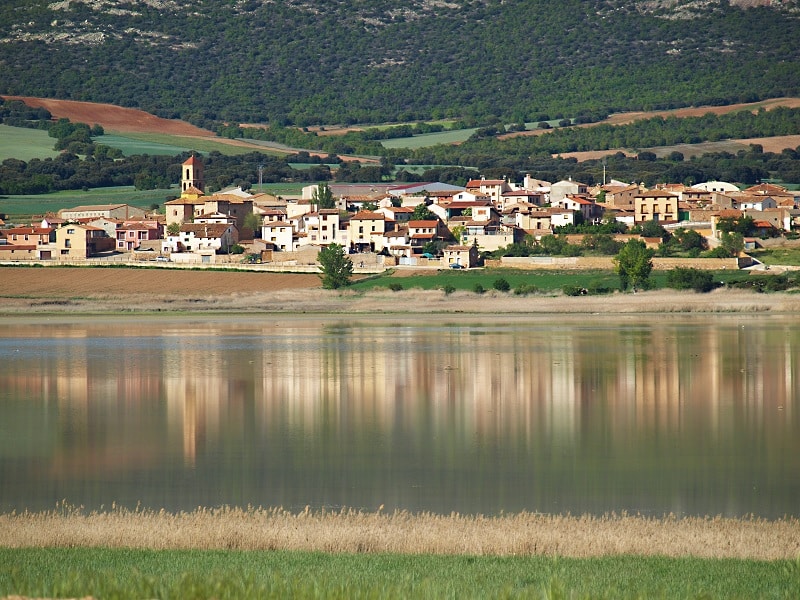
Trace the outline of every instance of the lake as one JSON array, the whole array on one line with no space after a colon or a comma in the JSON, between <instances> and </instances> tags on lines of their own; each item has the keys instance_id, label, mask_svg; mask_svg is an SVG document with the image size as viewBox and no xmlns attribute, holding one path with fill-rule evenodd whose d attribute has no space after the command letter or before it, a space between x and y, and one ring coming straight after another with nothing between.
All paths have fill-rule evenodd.
<instances>
[{"instance_id":1,"label":"lake","mask_svg":"<svg viewBox=\"0 0 800 600\"><path fill-rule=\"evenodd\" d=\"M790 316L733 315L539 316L465 315L331 318L274 316L210 317L0 318L0 511L53 509L60 500L92 510L116 505L180 511L205 506L281 506L290 510L352 508L493 514L524 511L565 514L621 513L779 517L800 515L800 322Z\"/></svg>"}]
</instances>

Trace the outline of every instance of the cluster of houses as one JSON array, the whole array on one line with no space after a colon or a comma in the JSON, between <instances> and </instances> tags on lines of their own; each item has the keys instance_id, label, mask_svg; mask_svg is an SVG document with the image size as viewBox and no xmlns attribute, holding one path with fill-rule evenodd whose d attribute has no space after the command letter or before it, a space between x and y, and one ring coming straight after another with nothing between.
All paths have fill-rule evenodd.
<instances>
[{"instance_id":1,"label":"cluster of houses","mask_svg":"<svg viewBox=\"0 0 800 600\"><path fill-rule=\"evenodd\" d=\"M404 265L435 258L441 264L466 268L477 264L479 251L493 251L532 236L537 239L552 234L557 227L582 222L594 223L613 218L630 226L653 220L665 226L694 228L711 239L718 237L715 224L722 217L752 216L759 233L787 232L800 225L800 193L772 184L761 184L745 190L726 182L709 182L690 187L671 183L647 190L644 185L614 181L594 187L570 180L549 183L526 176L520 185L505 180L475 179L463 187L434 182L402 185L374 184L330 185L336 207L320 208L315 201L317 186L306 186L298 198L283 198L265 193L252 194L239 188L208 195L204 193L202 160L194 155L182 164L181 196L164 204L164 214L153 214L125 204L75 207L46 217L32 226L0 228L0 260L73 260L118 253L130 253L162 261L211 263L238 245L263 261L279 261L293 253L311 250L336 242L352 253L380 254ZM421 203L428 209L423 220L414 218ZM430 255L430 248L437 247L436 257Z\"/></svg>"}]
</instances>

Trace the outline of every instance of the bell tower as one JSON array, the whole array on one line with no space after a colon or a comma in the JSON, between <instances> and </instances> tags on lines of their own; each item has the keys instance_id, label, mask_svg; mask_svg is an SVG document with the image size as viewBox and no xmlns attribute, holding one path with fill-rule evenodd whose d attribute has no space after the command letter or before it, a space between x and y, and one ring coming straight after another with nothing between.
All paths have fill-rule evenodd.
<instances>
[{"instance_id":1,"label":"bell tower","mask_svg":"<svg viewBox=\"0 0 800 600\"><path fill-rule=\"evenodd\" d=\"M181 192L185 192L188 188L193 187L202 192L204 190L203 171L203 164L199 157L193 155L183 163L181 168L182 172L181 179Z\"/></svg>"}]
</instances>

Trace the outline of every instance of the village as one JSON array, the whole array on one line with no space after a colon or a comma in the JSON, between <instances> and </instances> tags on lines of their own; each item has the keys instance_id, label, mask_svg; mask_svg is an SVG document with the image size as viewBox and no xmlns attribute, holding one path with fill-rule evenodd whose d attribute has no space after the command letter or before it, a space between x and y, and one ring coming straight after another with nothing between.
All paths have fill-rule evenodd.
<instances>
[{"instance_id":1,"label":"village","mask_svg":"<svg viewBox=\"0 0 800 600\"><path fill-rule=\"evenodd\" d=\"M526 176L520 184L504 180L475 178L462 187L435 182L407 184L319 184L306 186L299 197L285 198L262 192L252 193L237 187L205 195L202 158L193 155L181 165L181 197L165 202L163 212L152 212L125 204L80 206L46 215L27 226L0 224L0 261L66 264L94 261L159 264L165 266L257 265L263 269L316 272L319 249L337 243L349 253L356 271L375 272L398 266L467 269L480 266L483 254L529 240L539 241L564 226L615 220L629 228L654 221L666 229L696 230L712 249L720 240L719 219L752 218L756 235L744 239L745 249L753 249L764 238L781 238L800 226L800 193L767 182L743 190L728 182L708 182L688 187L681 184L665 184L652 188L613 180L593 187L569 179L552 183ZM321 189L331 196L333 208L320 206ZM651 247L658 247L659 239L643 239Z\"/></svg>"}]
</instances>

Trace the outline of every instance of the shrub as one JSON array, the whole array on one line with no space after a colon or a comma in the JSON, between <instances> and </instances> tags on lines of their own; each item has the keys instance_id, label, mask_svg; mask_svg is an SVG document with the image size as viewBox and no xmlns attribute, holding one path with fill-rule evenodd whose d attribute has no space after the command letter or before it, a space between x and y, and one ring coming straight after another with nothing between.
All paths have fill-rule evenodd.
<instances>
[{"instance_id":1,"label":"shrub","mask_svg":"<svg viewBox=\"0 0 800 600\"><path fill-rule=\"evenodd\" d=\"M402 284L398 283L390 283L388 286L389 289L394 292L401 291L404 289Z\"/></svg>"},{"instance_id":2,"label":"shrub","mask_svg":"<svg viewBox=\"0 0 800 600\"><path fill-rule=\"evenodd\" d=\"M789 279L787 275L783 274L779 275L763 275L751 276L746 279L731 281L728 283L728 287L740 289L752 289L760 293L779 291L783 291L796 286L797 282Z\"/></svg>"},{"instance_id":3,"label":"shrub","mask_svg":"<svg viewBox=\"0 0 800 600\"><path fill-rule=\"evenodd\" d=\"M677 267L668 272L666 282L668 287L681 290L688 289L692 289L697 292L702 293L710 292L717 286L710 272L692 268Z\"/></svg>"},{"instance_id":4,"label":"shrub","mask_svg":"<svg viewBox=\"0 0 800 600\"><path fill-rule=\"evenodd\" d=\"M477 283L474 287L473 289L474 293L479 294L479 295L484 294L486 290L485 289L480 283Z\"/></svg>"},{"instance_id":5,"label":"shrub","mask_svg":"<svg viewBox=\"0 0 800 600\"><path fill-rule=\"evenodd\" d=\"M493 286L495 290L506 292L511 289L509 282L504 278L499 278L494 281Z\"/></svg>"},{"instance_id":6,"label":"shrub","mask_svg":"<svg viewBox=\"0 0 800 600\"><path fill-rule=\"evenodd\" d=\"M705 258L731 258L731 253L722 246L718 246L705 253Z\"/></svg>"},{"instance_id":7,"label":"shrub","mask_svg":"<svg viewBox=\"0 0 800 600\"><path fill-rule=\"evenodd\" d=\"M516 295L525 295L534 294L538 292L538 288L532 284L523 284L525 283L519 285L514 289L513 293Z\"/></svg>"},{"instance_id":8,"label":"shrub","mask_svg":"<svg viewBox=\"0 0 800 600\"><path fill-rule=\"evenodd\" d=\"M587 294L587 290L581 287L573 285L566 285L562 287L562 291L564 295L571 296L578 296Z\"/></svg>"},{"instance_id":9,"label":"shrub","mask_svg":"<svg viewBox=\"0 0 800 600\"><path fill-rule=\"evenodd\" d=\"M445 294L445 295L449 295L454 292L456 288L454 286L450 285L445 285L442 289Z\"/></svg>"},{"instance_id":10,"label":"shrub","mask_svg":"<svg viewBox=\"0 0 800 600\"><path fill-rule=\"evenodd\" d=\"M603 285L602 281L593 281L588 284L586 290L589 295L601 295L610 294L614 292L614 288L607 286Z\"/></svg>"}]
</instances>

